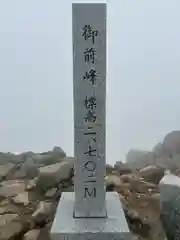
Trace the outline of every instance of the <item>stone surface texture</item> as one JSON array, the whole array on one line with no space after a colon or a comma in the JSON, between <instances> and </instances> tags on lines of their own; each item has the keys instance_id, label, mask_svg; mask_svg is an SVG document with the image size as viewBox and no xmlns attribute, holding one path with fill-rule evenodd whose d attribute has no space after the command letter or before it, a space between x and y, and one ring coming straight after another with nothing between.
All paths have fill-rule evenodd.
<instances>
[{"instance_id":1,"label":"stone surface texture","mask_svg":"<svg viewBox=\"0 0 180 240\"><path fill-rule=\"evenodd\" d=\"M123 209L119 200L119 197L117 193L112 192L107 194L106 199L107 214L107 218L73 218L74 197L74 193L64 193L60 202L57 208L57 210L53 225L51 230L51 234L52 240L66 239L71 240L78 240L91 239L95 240L102 239L107 240L112 239L117 240L122 239L131 239L132 235L129 230L129 229L124 213Z\"/></svg>"},{"instance_id":2,"label":"stone surface texture","mask_svg":"<svg viewBox=\"0 0 180 240\"><path fill-rule=\"evenodd\" d=\"M104 185L105 163L105 152L106 138L105 134L106 120L105 122L106 108L106 4L104 3L89 4L85 3L75 3L72 5L73 33L73 70L74 100L74 135L75 167L75 214L78 217L106 217L105 202L105 189ZM89 25L92 27L92 31L99 31L93 43L91 38L85 40L85 36L82 36L85 25ZM95 69L97 77L94 84L89 79L83 80L83 78L91 69ZM95 56L94 60L85 61L85 56L84 52L88 49L95 49ZM90 100L94 98L94 103ZM93 152L91 154L91 148Z\"/></svg>"}]
</instances>

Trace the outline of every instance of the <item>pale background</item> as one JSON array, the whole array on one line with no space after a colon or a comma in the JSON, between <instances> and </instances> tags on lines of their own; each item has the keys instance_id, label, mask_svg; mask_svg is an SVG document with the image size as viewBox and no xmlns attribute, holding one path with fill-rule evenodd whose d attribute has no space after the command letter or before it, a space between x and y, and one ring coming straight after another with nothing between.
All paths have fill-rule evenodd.
<instances>
[{"instance_id":1,"label":"pale background","mask_svg":"<svg viewBox=\"0 0 180 240\"><path fill-rule=\"evenodd\" d=\"M69 155L73 155L73 126L72 71L71 0L33 0L29 1L19 0L0 0L0 7L0 144L0 151L11 151L15 152L31 150L36 151L42 151L50 149L55 145L60 145ZM107 102L107 161L112 164L117 160L123 160L126 153L131 148L151 149L158 141L162 140L165 134L172 130L180 128L180 24L180 0L110 0L108 4L108 47Z\"/></svg>"}]
</instances>

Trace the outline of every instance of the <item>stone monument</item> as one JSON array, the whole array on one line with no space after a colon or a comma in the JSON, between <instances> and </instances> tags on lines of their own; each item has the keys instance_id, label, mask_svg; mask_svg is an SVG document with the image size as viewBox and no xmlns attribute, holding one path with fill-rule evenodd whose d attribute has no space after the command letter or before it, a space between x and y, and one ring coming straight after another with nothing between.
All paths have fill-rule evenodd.
<instances>
[{"instance_id":1,"label":"stone monument","mask_svg":"<svg viewBox=\"0 0 180 240\"><path fill-rule=\"evenodd\" d=\"M64 193L61 198L59 204L51 231L52 240L66 239L71 240L92 240L101 239L105 240L114 239L131 239L131 234L128 227L118 194L114 192L106 194L105 183L105 153L106 137L105 133L106 123L106 33L106 3L74 3L72 6L73 46L73 69L74 103L74 136L75 170L74 193Z\"/></svg>"}]
</instances>

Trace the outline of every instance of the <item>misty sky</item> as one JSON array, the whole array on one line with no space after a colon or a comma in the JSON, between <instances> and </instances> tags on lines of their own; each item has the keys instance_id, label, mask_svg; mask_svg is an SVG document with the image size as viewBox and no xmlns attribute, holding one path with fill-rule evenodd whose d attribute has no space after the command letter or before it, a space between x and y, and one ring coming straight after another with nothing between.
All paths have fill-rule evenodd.
<instances>
[{"instance_id":1,"label":"misty sky","mask_svg":"<svg viewBox=\"0 0 180 240\"><path fill-rule=\"evenodd\" d=\"M42 151L50 149L55 145L60 145L69 155L73 155L73 110L72 67L71 0L33 0L29 1L19 0L5 0L0 2L0 141L0 151ZM112 163L118 160L122 160L129 149L134 148L151 149L157 142L162 140L165 134L172 130L180 128L180 18L179 10L180 6L180 0L109 0L108 5L108 44L107 95L107 162Z\"/></svg>"}]
</instances>

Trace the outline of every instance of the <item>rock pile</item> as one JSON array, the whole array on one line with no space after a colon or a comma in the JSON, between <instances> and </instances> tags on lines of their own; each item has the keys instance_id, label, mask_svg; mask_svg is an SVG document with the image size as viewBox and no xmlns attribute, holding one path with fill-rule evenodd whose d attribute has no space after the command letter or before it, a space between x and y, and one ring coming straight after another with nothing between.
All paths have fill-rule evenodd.
<instances>
[{"instance_id":1,"label":"rock pile","mask_svg":"<svg viewBox=\"0 0 180 240\"><path fill-rule=\"evenodd\" d=\"M67 157L64 151L60 147L56 147L51 151L40 153L27 152L17 155L10 153L0 153L0 240L50 240L49 232L55 214L56 208L61 196L61 193L65 191L73 191L73 179L74 171L73 164L74 162L72 157ZM159 183L168 169L179 177L180 171L180 131L175 131L168 134L162 143L158 143L151 152L147 152L138 150L131 150L127 155L127 163L118 162L113 166L107 165L105 178L107 191L118 191L130 229L138 237L135 239L158 240L165 239L165 234L160 221L160 215L161 207L160 202Z\"/></svg>"}]
</instances>

